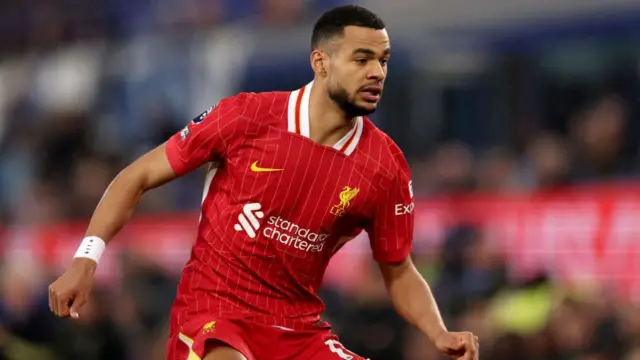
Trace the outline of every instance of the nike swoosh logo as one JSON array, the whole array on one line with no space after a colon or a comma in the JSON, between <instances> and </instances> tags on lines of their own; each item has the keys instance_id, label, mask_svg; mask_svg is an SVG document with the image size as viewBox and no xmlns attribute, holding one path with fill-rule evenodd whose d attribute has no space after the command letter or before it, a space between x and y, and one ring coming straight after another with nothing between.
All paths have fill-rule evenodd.
<instances>
[{"instance_id":1,"label":"nike swoosh logo","mask_svg":"<svg viewBox=\"0 0 640 360\"><path fill-rule=\"evenodd\" d=\"M263 168L258 166L258 161L255 161L255 162L251 164L251 170L254 172L272 172L283 171L283 169L269 168Z\"/></svg>"}]
</instances>

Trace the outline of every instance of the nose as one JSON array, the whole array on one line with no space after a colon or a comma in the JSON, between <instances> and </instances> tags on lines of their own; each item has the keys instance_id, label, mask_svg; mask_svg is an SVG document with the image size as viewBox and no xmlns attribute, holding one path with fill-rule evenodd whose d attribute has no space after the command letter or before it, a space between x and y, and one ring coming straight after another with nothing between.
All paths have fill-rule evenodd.
<instances>
[{"instance_id":1,"label":"nose","mask_svg":"<svg viewBox=\"0 0 640 360\"><path fill-rule=\"evenodd\" d=\"M381 81L386 77L383 66L380 63L376 62L370 62L373 64L367 76L368 80L372 80Z\"/></svg>"}]
</instances>

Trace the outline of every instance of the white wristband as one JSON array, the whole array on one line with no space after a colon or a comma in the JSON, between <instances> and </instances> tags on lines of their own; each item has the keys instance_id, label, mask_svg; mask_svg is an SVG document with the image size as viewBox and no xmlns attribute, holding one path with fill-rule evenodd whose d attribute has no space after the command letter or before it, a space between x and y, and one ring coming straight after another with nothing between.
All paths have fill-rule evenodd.
<instances>
[{"instance_id":1,"label":"white wristband","mask_svg":"<svg viewBox=\"0 0 640 360\"><path fill-rule=\"evenodd\" d=\"M100 238L96 236L90 236L85 238L84 238L77 251L73 258L88 258L93 260L98 263L106 247L106 243Z\"/></svg>"}]
</instances>

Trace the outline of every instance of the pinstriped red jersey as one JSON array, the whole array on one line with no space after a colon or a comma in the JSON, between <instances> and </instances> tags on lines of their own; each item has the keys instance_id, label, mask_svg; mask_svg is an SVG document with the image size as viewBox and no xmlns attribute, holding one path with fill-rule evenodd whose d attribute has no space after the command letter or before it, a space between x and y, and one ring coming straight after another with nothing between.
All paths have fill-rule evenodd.
<instances>
[{"instance_id":1,"label":"pinstriped red jersey","mask_svg":"<svg viewBox=\"0 0 640 360\"><path fill-rule=\"evenodd\" d=\"M320 145L309 138L309 101L312 84L292 92L244 93L224 99L187 125L183 130L171 137L167 144L167 157L178 176L208 163L209 169L206 180L197 239L183 273L172 315L174 330L194 315L209 314L214 317L246 317L281 326L295 327L317 321L325 306L316 294L330 258L343 245L363 230L368 232L374 259L380 262L392 262L404 260L410 253L413 229L413 204L410 175L404 156L392 140L364 117L356 118L350 131L333 146Z\"/></svg>"}]
</instances>

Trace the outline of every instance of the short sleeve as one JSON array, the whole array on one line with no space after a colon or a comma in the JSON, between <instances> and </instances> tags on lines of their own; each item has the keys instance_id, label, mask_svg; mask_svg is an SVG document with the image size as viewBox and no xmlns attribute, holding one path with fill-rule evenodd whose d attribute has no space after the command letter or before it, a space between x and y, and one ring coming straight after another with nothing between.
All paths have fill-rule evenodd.
<instances>
[{"instance_id":1,"label":"short sleeve","mask_svg":"<svg viewBox=\"0 0 640 360\"><path fill-rule=\"evenodd\" d=\"M210 161L223 158L232 137L237 135L239 120L244 110L245 102L241 95L222 99L216 106L212 107L195 117L180 131L172 136L167 142L166 153L174 172L178 175L182 175L191 171Z\"/></svg>"},{"instance_id":2,"label":"short sleeve","mask_svg":"<svg viewBox=\"0 0 640 360\"><path fill-rule=\"evenodd\" d=\"M367 228L374 259L378 262L399 262L405 260L411 252L414 228L414 209L413 192L409 168L401 152L397 157L397 165L392 172L391 177L382 193L378 197L373 213L373 217L370 221Z\"/></svg>"}]
</instances>

